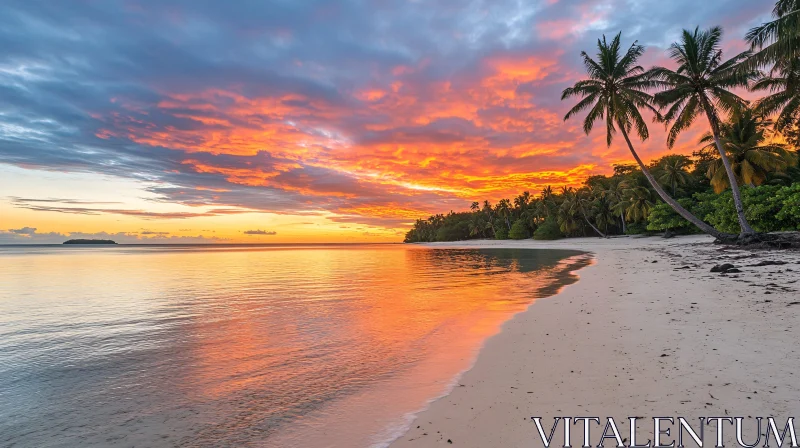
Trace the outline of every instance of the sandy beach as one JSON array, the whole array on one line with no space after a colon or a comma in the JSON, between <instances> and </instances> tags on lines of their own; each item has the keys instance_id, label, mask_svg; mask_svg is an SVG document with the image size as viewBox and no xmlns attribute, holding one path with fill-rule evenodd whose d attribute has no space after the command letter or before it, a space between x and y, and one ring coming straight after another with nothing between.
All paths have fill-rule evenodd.
<instances>
[{"instance_id":1,"label":"sandy beach","mask_svg":"<svg viewBox=\"0 0 800 448\"><path fill-rule=\"evenodd\" d=\"M703 235L669 239L624 237L608 239L586 238L549 242L488 240L431 245L437 247L494 247L578 249L594 253L595 263L577 272L581 279L552 297L538 300L505 324L500 333L486 341L473 368L463 375L452 392L418 415L410 430L391 445L395 448L441 446L480 447L526 447L543 446L531 417L540 416L548 433L555 416L579 416L614 417L627 441L627 417L644 416L644 441L652 437L652 417L684 417L696 421L697 417L728 416L776 416L783 423L800 412L800 388L795 367L800 357L796 324L800 321L800 295L797 282L800 277L800 253L783 251L753 251L719 247ZM741 272L711 273L712 266L731 262ZM573 447L582 445L582 425L573 426ZM744 423L749 444L756 438L755 422ZM592 444L596 445L604 427L593 426ZM733 426L726 424L725 440L734 440ZM563 437L558 432L556 445L562 445ZM606 446L614 446L614 440L606 440ZM714 425L705 429L713 435Z\"/></svg>"}]
</instances>

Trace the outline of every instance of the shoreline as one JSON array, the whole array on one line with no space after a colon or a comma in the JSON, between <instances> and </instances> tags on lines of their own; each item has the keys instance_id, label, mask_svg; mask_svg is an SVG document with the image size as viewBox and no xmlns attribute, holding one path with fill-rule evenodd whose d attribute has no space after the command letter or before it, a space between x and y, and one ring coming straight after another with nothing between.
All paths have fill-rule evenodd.
<instances>
[{"instance_id":1,"label":"shoreline","mask_svg":"<svg viewBox=\"0 0 800 448\"><path fill-rule=\"evenodd\" d=\"M595 263L595 255L586 251L579 251L579 253L563 258L560 263L564 267L550 280L558 285L550 283L537 290L535 296L530 301L525 308L514 313L499 325L496 333L484 339L471 355L471 362L448 381L446 387L438 394L429 398L421 408L407 413L403 417L404 425L387 427L383 433L386 437L377 437L371 447L376 448L384 448L389 447L409 431L419 415L427 411L432 404L450 395L455 387L457 387L462 377L474 367L480 354L484 349L487 341L503 331L503 327L517 315L527 312L536 301L550 298L557 295L566 288L577 283L580 279L578 272ZM441 247L433 247L443 249L458 249L462 247L450 247L443 243ZM573 249L552 248L546 250L556 250L573 251ZM472 249L491 249L488 247L472 247ZM550 288L557 287L556 292L549 292ZM426 243L421 245L426 246L434 244Z\"/></svg>"},{"instance_id":2,"label":"shoreline","mask_svg":"<svg viewBox=\"0 0 800 448\"><path fill-rule=\"evenodd\" d=\"M541 441L531 416L540 416L548 432L555 416L614 416L624 436L628 416L742 416L773 415L784 419L800 411L800 395L791 361L798 358L792 323L800 321L800 305L794 306L798 292L795 277L800 270L800 253L787 251L755 251L715 246L707 236L688 236L665 239L655 237L583 238L548 241L477 240L452 243L430 243L425 246L440 248L497 248L570 249L592 253L593 263L577 271L578 281L562 288L557 294L539 299L504 323L499 332L485 341L470 369L461 375L456 387L417 414L408 431L389 445L394 448L439 446L502 447L540 446ZM714 265L728 262L736 265L740 273L722 274L708 272ZM582 442L582 428L574 427L573 446ZM764 261L780 261L788 264L752 266ZM597 439L603 428L594 430ZM729 429L724 439L734 436Z\"/></svg>"}]
</instances>

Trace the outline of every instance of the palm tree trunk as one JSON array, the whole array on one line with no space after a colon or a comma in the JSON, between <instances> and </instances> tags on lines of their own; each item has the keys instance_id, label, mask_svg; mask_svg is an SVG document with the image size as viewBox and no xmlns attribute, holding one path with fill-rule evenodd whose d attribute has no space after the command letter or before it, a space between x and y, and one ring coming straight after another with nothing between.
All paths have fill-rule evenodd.
<instances>
[{"instance_id":1,"label":"palm tree trunk","mask_svg":"<svg viewBox=\"0 0 800 448\"><path fill-rule=\"evenodd\" d=\"M602 232L590 222L588 218L582 208L581 207L581 211L584 218L586 222L595 232L599 234L601 238L606 238L606 235Z\"/></svg>"},{"instance_id":2,"label":"palm tree trunk","mask_svg":"<svg viewBox=\"0 0 800 448\"><path fill-rule=\"evenodd\" d=\"M622 213L621 211L620 216L622 224L622 230L623 234L625 234L627 229L626 228L626 222L623 211Z\"/></svg>"},{"instance_id":3,"label":"palm tree trunk","mask_svg":"<svg viewBox=\"0 0 800 448\"><path fill-rule=\"evenodd\" d=\"M733 197L736 211L741 230L740 236L748 234L754 234L755 232L749 224L745 216L740 192L736 178L729 160L724 150L720 140L718 123L715 115L710 108L710 106L704 99L703 104L708 119L711 126L714 140L727 174Z\"/></svg>"},{"instance_id":4,"label":"palm tree trunk","mask_svg":"<svg viewBox=\"0 0 800 448\"><path fill-rule=\"evenodd\" d=\"M645 176L662 199L668 204L681 216L699 228L704 232L718 238L723 236L723 233L699 219L684 208L675 200L667 194L647 168L637 154L623 125L619 124L620 129L631 153Z\"/></svg>"}]
</instances>

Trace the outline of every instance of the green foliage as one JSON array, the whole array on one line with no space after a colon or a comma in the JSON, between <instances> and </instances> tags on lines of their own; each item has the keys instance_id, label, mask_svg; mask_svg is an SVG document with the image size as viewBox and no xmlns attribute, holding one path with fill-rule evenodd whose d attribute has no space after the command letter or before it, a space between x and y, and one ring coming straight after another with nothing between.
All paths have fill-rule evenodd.
<instances>
[{"instance_id":1,"label":"green foliage","mask_svg":"<svg viewBox=\"0 0 800 448\"><path fill-rule=\"evenodd\" d=\"M563 236L560 230L559 225L554 218L547 218L541 225L540 224L534 233L533 239L538 240L554 240L562 238Z\"/></svg>"},{"instance_id":2,"label":"green foliage","mask_svg":"<svg viewBox=\"0 0 800 448\"><path fill-rule=\"evenodd\" d=\"M495 235L495 239L500 240L504 240L509 239L509 233L506 229L505 227L501 227L496 230Z\"/></svg>"},{"instance_id":3,"label":"green foliage","mask_svg":"<svg viewBox=\"0 0 800 448\"><path fill-rule=\"evenodd\" d=\"M451 212L446 215L435 215L430 217L426 220L417 220L412 229L408 231L403 242L409 243L422 242L447 241L456 241L465 240L479 235L473 234L473 228L471 225L474 220L473 213L464 212L460 213Z\"/></svg>"},{"instance_id":4,"label":"green foliage","mask_svg":"<svg viewBox=\"0 0 800 448\"><path fill-rule=\"evenodd\" d=\"M742 193L746 216L756 231L765 232L800 230L800 184L796 183L789 186L771 185L764 185L757 187L743 187ZM739 225L731 192L727 191L718 195L710 192L695 194L693 199L685 198L679 199L680 204L719 230L728 233L738 233ZM648 218L647 229L653 231L673 230L679 232L695 232L699 230L684 220L665 204L660 203L653 208Z\"/></svg>"},{"instance_id":5,"label":"green foliage","mask_svg":"<svg viewBox=\"0 0 800 448\"><path fill-rule=\"evenodd\" d=\"M444 226L437 230L436 237L436 241L457 241L469 239L470 235L469 223L465 221L455 221Z\"/></svg>"},{"instance_id":6,"label":"green foliage","mask_svg":"<svg viewBox=\"0 0 800 448\"><path fill-rule=\"evenodd\" d=\"M648 233L647 226L645 222L636 222L634 223L630 223L627 227L625 234L628 235L640 235Z\"/></svg>"},{"instance_id":7,"label":"green foliage","mask_svg":"<svg viewBox=\"0 0 800 448\"><path fill-rule=\"evenodd\" d=\"M775 214L774 218L783 223L785 230L800 230L800 182L787 187L784 187L778 190L772 200L775 204L780 204L780 211Z\"/></svg>"},{"instance_id":8,"label":"green foliage","mask_svg":"<svg viewBox=\"0 0 800 448\"><path fill-rule=\"evenodd\" d=\"M789 186L764 185L757 187L744 187L742 191L745 213L752 226L758 231L763 232L800 230L800 184L793 184ZM709 213L705 216L705 220L720 230L733 233L739 229L731 193L727 191L714 197L709 207Z\"/></svg>"},{"instance_id":9,"label":"green foliage","mask_svg":"<svg viewBox=\"0 0 800 448\"><path fill-rule=\"evenodd\" d=\"M527 228L525 224L522 220L516 220L513 224L511 229L508 233L508 237L511 239L518 240L530 238L530 235Z\"/></svg>"},{"instance_id":10,"label":"green foliage","mask_svg":"<svg viewBox=\"0 0 800 448\"><path fill-rule=\"evenodd\" d=\"M679 215L667 204L663 202L659 202L650 212L647 223L646 230L653 231L665 231L669 230L681 233L688 233L699 232L699 229ZM678 200L681 206L688 210L692 209L694 205L693 201L687 198L683 198Z\"/></svg>"}]
</instances>

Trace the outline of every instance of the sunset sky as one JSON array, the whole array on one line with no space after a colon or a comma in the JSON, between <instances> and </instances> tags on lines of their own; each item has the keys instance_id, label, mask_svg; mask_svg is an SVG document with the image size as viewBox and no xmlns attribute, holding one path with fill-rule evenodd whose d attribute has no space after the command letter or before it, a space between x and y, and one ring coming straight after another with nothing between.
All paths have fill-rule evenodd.
<instances>
[{"instance_id":1,"label":"sunset sky","mask_svg":"<svg viewBox=\"0 0 800 448\"><path fill-rule=\"evenodd\" d=\"M773 0L434 0L90 1L4 1L0 5L0 243L60 243L69 237L112 238L120 242L399 242L412 221L434 213L465 210L473 200L510 198L526 190L537 195L543 186L578 185L588 175L609 173L613 164L631 160L620 140L607 149L602 131L585 137L578 121L563 123L562 116L573 102L560 103L560 91L583 75L579 51L594 53L597 37L622 31L625 46L637 39L648 48L642 65L669 65L664 50L684 28L723 26L728 54L745 49L742 38L748 29L768 19ZM667 153L662 125L653 124L651 140L638 146L647 160ZM705 122L681 138L674 152L691 153Z\"/></svg>"}]
</instances>

